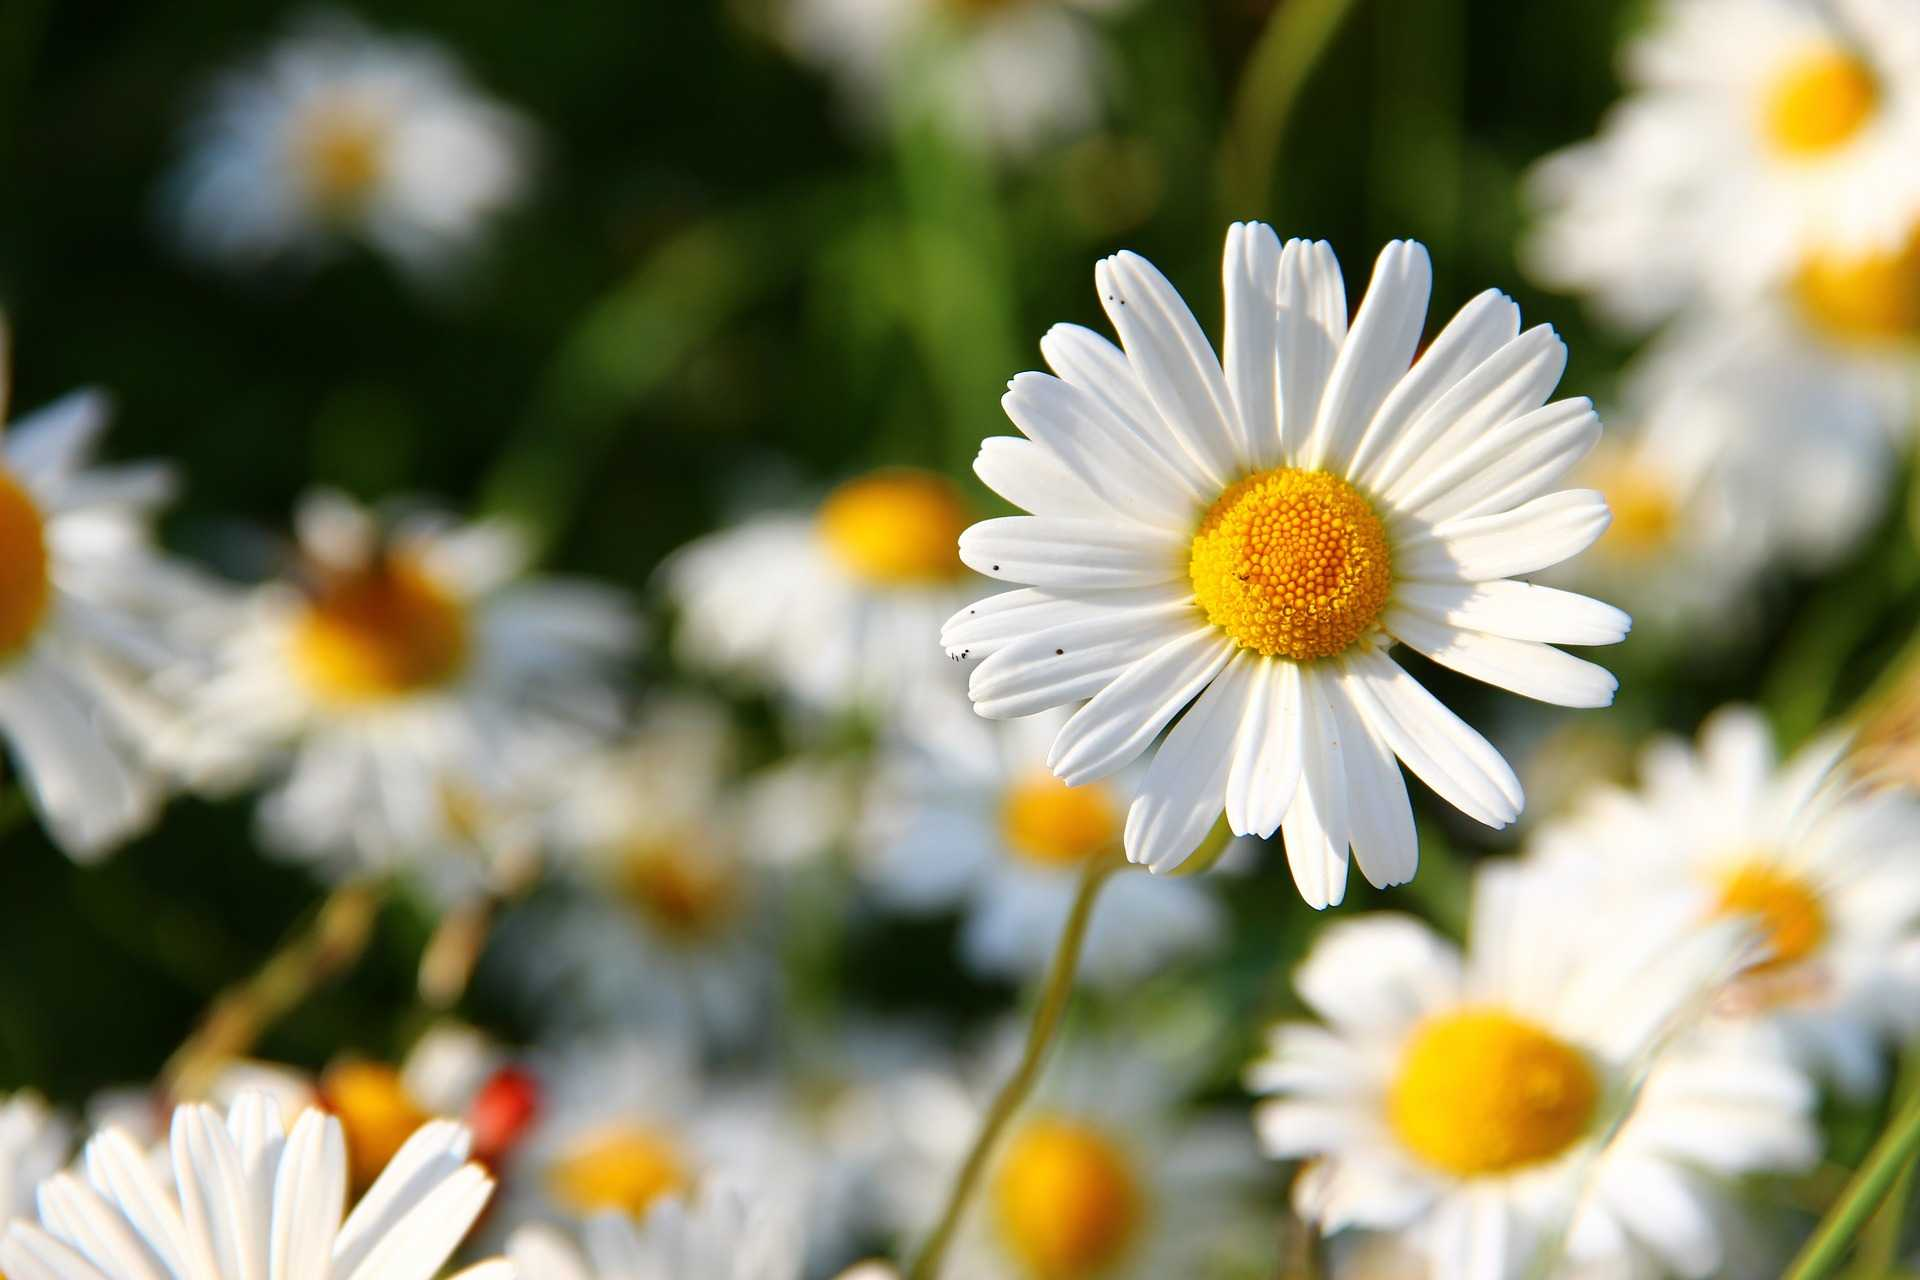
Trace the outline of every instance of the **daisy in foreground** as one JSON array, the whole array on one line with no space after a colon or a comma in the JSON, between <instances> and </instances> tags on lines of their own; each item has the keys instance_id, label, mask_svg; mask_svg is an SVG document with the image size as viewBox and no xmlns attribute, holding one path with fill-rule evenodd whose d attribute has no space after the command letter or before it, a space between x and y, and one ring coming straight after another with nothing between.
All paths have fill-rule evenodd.
<instances>
[{"instance_id":1,"label":"daisy in foreground","mask_svg":"<svg viewBox=\"0 0 1920 1280\"><path fill-rule=\"evenodd\" d=\"M1047 763L1071 786L1107 777L1141 756L1171 722L1127 816L1126 855L1158 872L1181 866L1224 812L1234 834L1285 834L1289 862L1305 900L1319 908L1343 899L1349 847L1374 885L1410 880L1418 857L1411 809L1395 757L1462 812L1498 828L1518 816L1523 793L1508 763L1387 655L1397 641L1463 674L1542 700L1586 708L1610 703L1616 682L1602 669L1550 646L1618 642L1630 621L1610 605L1518 580L1586 549L1607 527L1610 512L1598 492L1555 488L1599 439L1599 421L1584 398L1546 403L1564 368L1565 348L1547 326L1520 332L1518 308L1495 290L1471 300L1417 359L1432 279L1426 250L1410 241L1389 244L1350 326L1341 271L1326 243L1280 242L1267 226L1232 226L1224 260L1227 319L1224 366L1172 286L1145 260L1126 252L1100 263L1095 281L1122 348L1078 326L1056 326L1041 345L1057 375L1019 374L1002 403L1028 439L989 438L975 466L985 482L1032 515L982 521L960 537L961 559L984 574L1026 586L962 609L942 632L950 655L977 660L969 690L980 714L1004 719L1089 698L1056 735Z\"/></svg>"},{"instance_id":2,"label":"daisy in foreground","mask_svg":"<svg viewBox=\"0 0 1920 1280\"><path fill-rule=\"evenodd\" d=\"M531 131L519 116L479 95L444 49L425 40L397 40L376 35L344 15L329 12L302 24L253 65L232 71L218 81L188 135L189 152L166 192L166 206L184 246L200 256L243 269L280 256L316 257L348 237L362 239L411 270L441 269L473 243L487 221L518 196L525 184Z\"/></svg>"},{"instance_id":3,"label":"daisy in foreground","mask_svg":"<svg viewBox=\"0 0 1920 1280\"><path fill-rule=\"evenodd\" d=\"M92 1138L79 1165L40 1184L37 1221L15 1220L0 1243L0 1267L11 1280L229 1280L273 1274L336 1280L432 1280L465 1236L490 1197L493 1183L481 1166L467 1161L468 1133L457 1124L436 1121L417 1132L345 1218L348 1157L340 1123L316 1110L304 1111L288 1133L277 1106L265 1094L247 1094L225 1114L203 1104L184 1104L174 1112L171 1133L171 1186L130 1136L109 1127ZM500 1259L461 1271L462 1280L510 1280L514 1272Z\"/></svg>"},{"instance_id":4,"label":"daisy in foreground","mask_svg":"<svg viewBox=\"0 0 1920 1280\"><path fill-rule=\"evenodd\" d=\"M1641 1089L1667 1041L1693 1023L1750 938L1738 925L1694 929L1701 901L1690 891L1648 895L1635 912L1595 912L1580 877L1497 865L1478 876L1467 955L1411 918L1381 912L1328 928L1296 975L1294 987L1323 1022L1286 1024L1271 1032L1267 1056L1248 1070L1249 1088L1273 1096L1255 1111L1261 1143L1276 1158L1310 1160L1293 1188L1296 1211L1328 1232L1354 1226L1400 1232L1443 1280L1490 1280L1528 1275L1563 1238L1570 1257L1598 1263L1651 1258L1690 1277L1714 1274L1720 1255L1711 1186L1694 1176L1695 1157L1708 1145L1705 1168L1730 1172L1805 1165L1816 1152L1809 1120L1812 1090L1785 1068L1761 1059L1716 1060L1714 1069ZM1699 1094L1705 1087L1711 1143L1701 1143ZM1629 1107L1633 1143L1609 1138ZM1727 1089L1722 1107L1710 1105L1714 1088Z\"/></svg>"}]
</instances>

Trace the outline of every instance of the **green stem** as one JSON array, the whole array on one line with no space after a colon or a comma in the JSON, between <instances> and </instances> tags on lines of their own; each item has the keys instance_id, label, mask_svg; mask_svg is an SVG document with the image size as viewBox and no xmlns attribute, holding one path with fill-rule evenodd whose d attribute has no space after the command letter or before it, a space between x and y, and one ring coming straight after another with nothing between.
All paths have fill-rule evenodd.
<instances>
[{"instance_id":1,"label":"green stem","mask_svg":"<svg viewBox=\"0 0 1920 1280\"><path fill-rule=\"evenodd\" d=\"M1357 0L1287 0L1277 4L1251 54L1241 80L1221 158L1221 186L1231 214L1242 217L1262 216L1270 197L1281 142L1302 88Z\"/></svg>"},{"instance_id":2,"label":"green stem","mask_svg":"<svg viewBox=\"0 0 1920 1280\"><path fill-rule=\"evenodd\" d=\"M1901 1168L1878 1211L1864 1229L1859 1250L1852 1273L1862 1280L1875 1280L1893 1274L1904 1225L1905 1213L1911 1195L1915 1172L1914 1163L1910 1160ZM1920 1094L1920 1043L1908 1046L1902 1056L1899 1078L1896 1084L1890 1111L1896 1115Z\"/></svg>"},{"instance_id":3,"label":"green stem","mask_svg":"<svg viewBox=\"0 0 1920 1280\"><path fill-rule=\"evenodd\" d=\"M1784 1280L1823 1280L1837 1273L1856 1237L1920 1150L1920 1095L1907 1100L1889 1124L1826 1217L1785 1274Z\"/></svg>"},{"instance_id":4,"label":"green stem","mask_svg":"<svg viewBox=\"0 0 1920 1280\"><path fill-rule=\"evenodd\" d=\"M1101 857L1089 862L1053 955L1018 1067L995 1097L978 1134L956 1178L941 1217L908 1275L908 1280L936 1280L941 1263L1000 1136L1036 1083L1072 992L1087 928L1101 886L1123 866L1115 857Z\"/></svg>"}]
</instances>

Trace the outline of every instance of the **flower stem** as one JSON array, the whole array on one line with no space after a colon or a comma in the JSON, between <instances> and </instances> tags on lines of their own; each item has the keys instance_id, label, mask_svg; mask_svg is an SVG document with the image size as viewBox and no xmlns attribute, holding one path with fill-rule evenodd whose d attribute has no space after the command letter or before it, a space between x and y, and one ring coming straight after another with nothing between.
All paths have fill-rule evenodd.
<instances>
[{"instance_id":1,"label":"flower stem","mask_svg":"<svg viewBox=\"0 0 1920 1280\"><path fill-rule=\"evenodd\" d=\"M1785 1280L1824 1280L1838 1272L1854 1240L1890 1190L1920 1152L1920 1094L1906 1099L1836 1202L1785 1274Z\"/></svg>"},{"instance_id":2,"label":"flower stem","mask_svg":"<svg viewBox=\"0 0 1920 1280\"><path fill-rule=\"evenodd\" d=\"M1288 0L1276 5L1250 56L1242 75L1221 157L1221 186L1229 215L1240 217L1266 216L1280 146L1298 97L1356 0Z\"/></svg>"},{"instance_id":3,"label":"flower stem","mask_svg":"<svg viewBox=\"0 0 1920 1280\"><path fill-rule=\"evenodd\" d=\"M941 1217L908 1275L908 1280L936 1280L941 1263L1002 1131L1024 1102L1038 1078L1072 992L1087 928L1101 886L1125 865L1112 856L1093 859L1087 865L1049 967L1018 1067L996 1095L978 1134L954 1182Z\"/></svg>"}]
</instances>

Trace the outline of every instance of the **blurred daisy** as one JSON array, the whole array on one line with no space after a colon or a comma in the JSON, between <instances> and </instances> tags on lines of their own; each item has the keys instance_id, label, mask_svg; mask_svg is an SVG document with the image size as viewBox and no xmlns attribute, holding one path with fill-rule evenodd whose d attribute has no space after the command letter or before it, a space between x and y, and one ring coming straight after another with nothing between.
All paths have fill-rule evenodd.
<instances>
[{"instance_id":1,"label":"blurred daisy","mask_svg":"<svg viewBox=\"0 0 1920 1280\"><path fill-rule=\"evenodd\" d=\"M1633 92L1607 122L1598 138L1549 158L1533 177L1535 196L1547 215L1526 256L1540 280L1592 294L1606 313L1625 324L1646 325L1704 293L1723 300L1743 297L1759 287L1794 279L1818 291L1831 274L1829 262L1904 253L1920 217L1920 175L1908 160L1920 142L1920 29L1900 0L1665 0L1653 29L1629 48L1624 72Z\"/></svg>"},{"instance_id":2,"label":"blurred daisy","mask_svg":"<svg viewBox=\"0 0 1920 1280\"><path fill-rule=\"evenodd\" d=\"M362 240L411 270L429 272L445 267L476 241L487 222L520 195L526 183L531 134L522 117L476 92L446 49L428 40L380 37L341 13L326 13L299 26L253 64L229 72L217 82L187 134L188 152L165 193L166 211L184 247L199 256L243 270L280 257L315 258L350 238Z\"/></svg>"},{"instance_id":3,"label":"blurred daisy","mask_svg":"<svg viewBox=\"0 0 1920 1280\"><path fill-rule=\"evenodd\" d=\"M1056 326L1041 347L1059 377L1021 373L1002 403L1028 439L988 439L975 466L985 482L1031 514L982 522L961 536L961 559L986 575L1028 585L961 610L942 636L950 654L976 660L969 692L982 715L1004 719L1090 698L1055 737L1048 765L1072 786L1109 776L1142 755L1176 717L1130 808L1124 838L1128 858L1160 871L1180 866L1224 812L1235 834L1284 832L1293 875L1308 903L1320 908L1343 899L1349 845L1372 884L1400 884L1413 876L1417 854L1412 814L1396 756L1453 806L1493 827L1511 823L1523 803L1518 781L1501 756L1387 655L1396 641L1464 674L1540 700L1575 706L1607 705L1616 685L1608 672L1550 646L1617 642L1629 619L1608 605L1520 580L1584 550L1608 527L1608 506L1597 492L1555 488L1599 438L1599 423L1586 399L1544 403L1561 375L1566 350L1547 326L1520 333L1517 307L1494 290L1473 299L1415 361L1431 285L1427 252L1409 241L1388 245L1350 329L1340 268L1325 243L1280 242L1265 225L1231 227L1224 266L1228 318L1224 368L1174 288L1145 260L1126 252L1099 264L1095 282L1125 350L1078 326Z\"/></svg>"},{"instance_id":4,"label":"blurred daisy","mask_svg":"<svg viewBox=\"0 0 1920 1280\"><path fill-rule=\"evenodd\" d=\"M1728 707L1706 721L1696 750L1672 739L1655 743L1644 756L1641 790L1600 789L1568 820L1543 829L1536 842L1541 858L1612 871L1612 889L1631 904L1645 885L1684 877L1708 894L1715 915L1749 918L1764 931L1769 954L1745 974L1721 1004L1725 1016L1753 1021L1801 1064L1831 1076L1850 1095L1868 1096L1881 1084L1883 1047L1920 1029L1920 986L1901 952L1920 941L1920 803L1906 790L1862 790L1834 772L1843 744L1835 738L1814 743L1783 763L1777 760L1770 729L1752 710Z\"/></svg>"},{"instance_id":5,"label":"blurred daisy","mask_svg":"<svg viewBox=\"0 0 1920 1280\"><path fill-rule=\"evenodd\" d=\"M1246 1274L1268 1274L1277 1260L1261 1256L1269 1230L1253 1207L1261 1179L1260 1159L1240 1122L1186 1112L1185 1096L1194 1082L1190 1074L1148 1055L1093 1041L1069 1039L1049 1066L1032 1100L1010 1124L985 1173L979 1197L952 1244L946 1271L969 1280L1063 1280L1067 1277L1156 1280L1204 1274L1227 1258L1246 1264ZM905 1074L893 1083L898 1166L886 1181L902 1231L919 1232L938 1211L1016 1047L1010 1039L987 1056L993 1069L974 1084L936 1073Z\"/></svg>"},{"instance_id":6,"label":"blurred daisy","mask_svg":"<svg viewBox=\"0 0 1920 1280\"><path fill-rule=\"evenodd\" d=\"M19 1091L0 1098L0 1222L34 1213L34 1191L38 1184L66 1164L72 1141L68 1125L37 1092Z\"/></svg>"},{"instance_id":7,"label":"blurred daisy","mask_svg":"<svg viewBox=\"0 0 1920 1280\"><path fill-rule=\"evenodd\" d=\"M783 35L798 54L836 74L856 109L868 116L929 113L966 142L998 151L1021 154L1047 142L1086 132L1099 121L1107 94L1108 64L1094 16L1123 7L1129 0L785 0Z\"/></svg>"},{"instance_id":8,"label":"blurred daisy","mask_svg":"<svg viewBox=\"0 0 1920 1280\"><path fill-rule=\"evenodd\" d=\"M1323 1022L1283 1024L1270 1034L1267 1055L1248 1070L1248 1087L1272 1096L1255 1111L1261 1143L1276 1158L1311 1160L1295 1182L1294 1205L1302 1217L1331 1233L1352 1226L1395 1231L1426 1255L1437 1277L1525 1276L1568 1225L1584 1186L1604 1207L1605 1221L1573 1233L1687 1262L1686 1275L1712 1273L1694 1263L1717 1248L1673 1139L1682 1122L1636 1111L1633 1123L1653 1126L1630 1160L1604 1145L1664 1041L1702 1014L1713 984L1732 970L1742 930L1692 928L1701 900L1692 892L1652 893L1635 912L1595 912L1580 878L1497 865L1478 875L1467 955L1410 917L1378 912L1325 929L1295 977L1295 989ZM1767 1115L1752 1134L1735 1126L1739 1109L1730 1105L1715 1115L1729 1125L1721 1160L1737 1163L1740 1152L1766 1150Z\"/></svg>"},{"instance_id":9,"label":"blurred daisy","mask_svg":"<svg viewBox=\"0 0 1920 1280\"><path fill-rule=\"evenodd\" d=\"M269 1262L282 1273L343 1279L378 1274L385 1280L433 1280L479 1215L493 1188L481 1167L466 1161L468 1135L457 1125L441 1121L417 1132L346 1218L347 1154L340 1124L316 1111L305 1111L288 1133L271 1098L247 1094L225 1115L205 1104L187 1104L174 1111L171 1136L172 1186L163 1181L127 1134L108 1128L91 1139L79 1166L40 1185L37 1221L15 1220L0 1243L0 1265L12 1280L216 1280L268 1275ZM459 1273L468 1280L512 1280L506 1263L494 1260Z\"/></svg>"},{"instance_id":10,"label":"blurred daisy","mask_svg":"<svg viewBox=\"0 0 1920 1280\"><path fill-rule=\"evenodd\" d=\"M681 612L676 655L691 668L762 679L807 708L838 713L865 711L908 723L907 707L923 708L947 691L936 642L941 623L964 598L975 580L957 556L956 542L974 514L956 487L936 473L888 468L855 478L834 489L811 514L762 515L694 543L677 553L663 569L667 586Z\"/></svg>"},{"instance_id":11,"label":"blurred daisy","mask_svg":"<svg viewBox=\"0 0 1920 1280\"><path fill-rule=\"evenodd\" d=\"M1070 789L1046 769L1047 748L1064 717L1050 714L1002 725L990 751L953 760L905 750L889 757L868 827L875 850L865 869L885 900L908 911L962 909L960 945L968 966L987 976L1019 980L1045 970L1089 859L1118 857L1126 812L1124 797L1105 781ZM1219 941L1226 921L1217 901L1199 882L1132 874L1115 877L1104 889L1084 942L1082 974L1090 983L1111 985L1135 982L1182 954L1190 954Z\"/></svg>"},{"instance_id":12,"label":"blurred daisy","mask_svg":"<svg viewBox=\"0 0 1920 1280\"><path fill-rule=\"evenodd\" d=\"M580 1245L555 1228L537 1224L519 1228L508 1240L507 1253L522 1280L798 1280L804 1255L801 1224L779 1207L755 1201L727 1187L705 1188L690 1201L677 1197L660 1201L640 1220L614 1212L589 1218L579 1233Z\"/></svg>"},{"instance_id":13,"label":"blurred daisy","mask_svg":"<svg viewBox=\"0 0 1920 1280\"><path fill-rule=\"evenodd\" d=\"M79 392L25 417L8 429L0 446L0 727L28 798L53 841L78 861L97 859L153 821L163 793L149 761L174 712L149 689L149 677L192 648L192 638L177 634L219 599L212 584L161 552L152 542L152 520L174 492L172 473L158 462L99 468L90 464L108 420L108 402L97 392ZM4 331L0 328L0 420L4 420L9 382Z\"/></svg>"},{"instance_id":14,"label":"blurred daisy","mask_svg":"<svg viewBox=\"0 0 1920 1280\"><path fill-rule=\"evenodd\" d=\"M487 873L488 865L527 855L524 824L478 821L481 815L516 812L512 801L605 737L618 710L614 671L635 646L637 626L623 595L593 584L527 577L527 545L511 527L417 511L387 523L340 494L322 493L305 500L296 515L301 562L295 582L274 582L251 593L213 659L214 670L194 690L192 730L176 747L176 761L201 785L221 786L285 766L285 777L262 803L263 839L275 848L345 868L413 863L428 876L462 885Z\"/></svg>"}]
</instances>

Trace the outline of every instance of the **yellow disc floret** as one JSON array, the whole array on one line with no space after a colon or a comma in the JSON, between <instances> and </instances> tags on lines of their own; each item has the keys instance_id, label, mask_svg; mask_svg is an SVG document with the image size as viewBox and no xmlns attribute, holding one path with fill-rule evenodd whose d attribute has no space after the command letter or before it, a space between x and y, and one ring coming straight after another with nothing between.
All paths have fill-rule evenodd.
<instances>
[{"instance_id":1,"label":"yellow disc floret","mask_svg":"<svg viewBox=\"0 0 1920 1280\"><path fill-rule=\"evenodd\" d=\"M1076 1280L1098 1276L1122 1260L1140 1228L1146 1203L1130 1157L1110 1138L1090 1125L1060 1118L1038 1117L1028 1122L1010 1141L993 1185L993 1208L1005 1246L1034 1280Z\"/></svg>"},{"instance_id":2,"label":"yellow disc floret","mask_svg":"<svg viewBox=\"0 0 1920 1280\"><path fill-rule=\"evenodd\" d=\"M1600 545L1610 555L1627 560L1643 560L1665 551L1679 526L1680 508L1672 486L1663 472L1637 461L1617 456L1594 459L1586 471L1593 487L1603 492L1613 516Z\"/></svg>"},{"instance_id":3,"label":"yellow disc floret","mask_svg":"<svg viewBox=\"0 0 1920 1280\"><path fill-rule=\"evenodd\" d=\"M1045 769L1037 769L1008 787L1001 807L1002 837L1014 852L1031 862L1048 867L1071 867L1119 846L1124 815L1110 789L1097 782L1071 788Z\"/></svg>"},{"instance_id":4,"label":"yellow disc floret","mask_svg":"<svg viewBox=\"0 0 1920 1280\"><path fill-rule=\"evenodd\" d=\"M1192 543L1188 569L1196 598L1209 620L1246 649L1299 661L1328 657L1344 651L1373 627L1391 586L1389 551L1384 526L1365 499L1349 483L1329 473L1282 468L1254 475L1230 487L1207 512Z\"/></svg>"},{"instance_id":5,"label":"yellow disc floret","mask_svg":"<svg viewBox=\"0 0 1920 1280\"><path fill-rule=\"evenodd\" d=\"M321 103L312 108L298 129L293 142L293 169L311 201L327 214L345 216L358 210L371 196L386 172L387 129L377 114L360 104L342 101Z\"/></svg>"},{"instance_id":6,"label":"yellow disc floret","mask_svg":"<svg viewBox=\"0 0 1920 1280\"><path fill-rule=\"evenodd\" d=\"M42 514L30 494L12 475L0 469L0 660L13 656L25 648L45 618L51 595L50 567Z\"/></svg>"},{"instance_id":7,"label":"yellow disc floret","mask_svg":"<svg viewBox=\"0 0 1920 1280\"><path fill-rule=\"evenodd\" d=\"M1828 253L1814 255L1802 264L1794 279L1794 291L1803 313L1815 328L1846 342L1885 345L1912 342L1920 337L1920 226L1915 226L1902 246L1884 252L1847 255Z\"/></svg>"},{"instance_id":8,"label":"yellow disc floret","mask_svg":"<svg viewBox=\"0 0 1920 1280\"><path fill-rule=\"evenodd\" d=\"M355 1188L369 1187L410 1136L433 1116L418 1104L405 1085L400 1073L389 1065L352 1060L331 1066L321 1077L320 1091L323 1104L339 1118L346 1141L350 1174Z\"/></svg>"},{"instance_id":9,"label":"yellow disc floret","mask_svg":"<svg viewBox=\"0 0 1920 1280\"><path fill-rule=\"evenodd\" d=\"M1820 897L1804 880L1765 860L1748 860L1728 867L1718 876L1719 896L1715 911L1724 916L1750 916L1763 931L1768 957L1754 968L1758 971L1776 971L1808 958L1822 943L1827 933L1826 912Z\"/></svg>"},{"instance_id":10,"label":"yellow disc floret","mask_svg":"<svg viewBox=\"0 0 1920 1280\"><path fill-rule=\"evenodd\" d=\"M842 565L856 576L882 586L902 586L949 582L965 573L956 550L959 536L972 522L972 516L956 487L934 473L908 469L888 469L847 481L830 494L819 509L818 526L827 545Z\"/></svg>"},{"instance_id":11,"label":"yellow disc floret","mask_svg":"<svg viewBox=\"0 0 1920 1280\"><path fill-rule=\"evenodd\" d=\"M619 863L616 882L623 897L650 923L668 935L687 941L711 937L733 917L740 900L740 879L734 866L725 859L707 852L696 843L640 841L628 849Z\"/></svg>"},{"instance_id":12,"label":"yellow disc floret","mask_svg":"<svg viewBox=\"0 0 1920 1280\"><path fill-rule=\"evenodd\" d=\"M1845 144L1863 128L1879 103L1880 89L1873 71L1859 56L1839 47L1820 47L1791 60L1767 86L1762 110L1764 134L1776 152L1801 159L1820 155Z\"/></svg>"},{"instance_id":13,"label":"yellow disc floret","mask_svg":"<svg viewBox=\"0 0 1920 1280\"><path fill-rule=\"evenodd\" d=\"M468 621L464 607L421 568L402 556L386 556L362 571L331 575L320 584L295 628L294 651L298 668L312 689L327 701L341 703L373 702L418 692L448 682L463 668L469 649Z\"/></svg>"},{"instance_id":14,"label":"yellow disc floret","mask_svg":"<svg viewBox=\"0 0 1920 1280\"><path fill-rule=\"evenodd\" d=\"M670 1136L640 1125L624 1125L585 1138L550 1166L548 1173L549 1190L556 1201L580 1217L604 1210L621 1211L640 1221L658 1200L690 1191L693 1177L684 1157Z\"/></svg>"},{"instance_id":15,"label":"yellow disc floret","mask_svg":"<svg viewBox=\"0 0 1920 1280\"><path fill-rule=\"evenodd\" d=\"M1581 1051L1538 1026L1498 1010L1463 1010L1434 1018L1416 1029L1405 1047L1387 1099L1390 1124L1402 1143L1424 1162L1459 1177L1497 1175L1557 1157L1587 1133L1593 1124L1600 1089L1592 1066Z\"/></svg>"}]
</instances>

